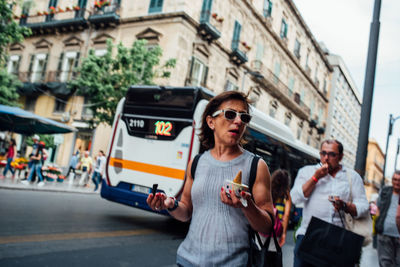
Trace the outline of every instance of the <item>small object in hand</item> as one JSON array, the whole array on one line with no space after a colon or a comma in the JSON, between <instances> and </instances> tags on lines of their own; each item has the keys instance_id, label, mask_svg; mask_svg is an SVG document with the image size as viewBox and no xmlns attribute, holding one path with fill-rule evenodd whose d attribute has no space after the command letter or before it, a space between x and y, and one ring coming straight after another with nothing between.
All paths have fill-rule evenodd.
<instances>
[{"instance_id":1,"label":"small object in hand","mask_svg":"<svg viewBox=\"0 0 400 267\"><path fill-rule=\"evenodd\" d=\"M235 192L235 195L239 198L241 202L244 207L247 207L247 200L241 197L241 192L246 191L248 191L248 186L243 184L242 183L242 171L239 171L233 181L232 181L227 180L225 183L225 191L228 197L231 198L230 191L233 192Z\"/></svg>"},{"instance_id":2,"label":"small object in hand","mask_svg":"<svg viewBox=\"0 0 400 267\"><path fill-rule=\"evenodd\" d=\"M158 184L153 184L152 190L152 194L155 195L156 191L157 193Z\"/></svg>"},{"instance_id":3,"label":"small object in hand","mask_svg":"<svg viewBox=\"0 0 400 267\"><path fill-rule=\"evenodd\" d=\"M237 184L241 184L242 182L242 171L240 170L237 174L233 181L233 182Z\"/></svg>"}]
</instances>

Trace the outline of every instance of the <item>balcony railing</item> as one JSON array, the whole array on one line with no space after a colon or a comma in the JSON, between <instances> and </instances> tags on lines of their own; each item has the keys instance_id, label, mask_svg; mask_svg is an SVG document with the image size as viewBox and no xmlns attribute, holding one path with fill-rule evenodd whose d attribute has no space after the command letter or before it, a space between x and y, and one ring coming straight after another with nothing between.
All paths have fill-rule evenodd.
<instances>
[{"instance_id":1,"label":"balcony railing","mask_svg":"<svg viewBox=\"0 0 400 267\"><path fill-rule=\"evenodd\" d=\"M92 15L90 15L88 19L90 23L101 26L102 25L118 24L120 20L120 17L118 13L120 7L118 3L114 3L107 6L99 7L95 7Z\"/></svg>"},{"instance_id":2,"label":"balcony railing","mask_svg":"<svg viewBox=\"0 0 400 267\"><path fill-rule=\"evenodd\" d=\"M31 71L33 72L19 72L17 76L20 81L26 83L40 83L57 82L64 83L74 78L75 78L78 73L79 72L73 71L53 71L41 72L37 72Z\"/></svg>"},{"instance_id":3,"label":"balcony railing","mask_svg":"<svg viewBox=\"0 0 400 267\"><path fill-rule=\"evenodd\" d=\"M264 78L262 83L264 87L270 94L274 96L291 109L296 114L302 119L307 120L309 119L310 110L300 98L298 94L293 92L289 87L280 80L278 76L277 76L258 60L254 60L251 64L254 70L262 74Z\"/></svg>"},{"instance_id":4,"label":"balcony railing","mask_svg":"<svg viewBox=\"0 0 400 267\"><path fill-rule=\"evenodd\" d=\"M22 21L22 18L20 23L30 28L35 33L39 31L47 30L59 29L63 30L68 31L75 29L80 29L88 25L86 20L89 16L89 13L87 9L83 8L78 10L73 9L71 10L58 11L52 14L48 12L48 16L42 13L40 15L32 12L25 18Z\"/></svg>"},{"instance_id":5,"label":"balcony railing","mask_svg":"<svg viewBox=\"0 0 400 267\"><path fill-rule=\"evenodd\" d=\"M199 28L198 32L205 40L209 41L209 42L217 39L220 38L221 34L221 29L222 21L218 21L209 10L206 10L201 12Z\"/></svg>"}]
</instances>

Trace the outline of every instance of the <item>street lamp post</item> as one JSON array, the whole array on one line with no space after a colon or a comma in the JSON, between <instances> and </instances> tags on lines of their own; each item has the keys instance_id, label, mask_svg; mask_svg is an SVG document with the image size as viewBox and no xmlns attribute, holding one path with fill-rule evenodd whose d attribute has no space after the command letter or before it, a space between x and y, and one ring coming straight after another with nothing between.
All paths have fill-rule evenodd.
<instances>
[{"instance_id":1,"label":"street lamp post","mask_svg":"<svg viewBox=\"0 0 400 267\"><path fill-rule=\"evenodd\" d=\"M264 76L258 72L250 71L246 70L244 73L242 81L241 89L242 93L244 91L245 79L246 75L249 74L255 77L256 78L260 79L264 78Z\"/></svg>"},{"instance_id":2,"label":"street lamp post","mask_svg":"<svg viewBox=\"0 0 400 267\"><path fill-rule=\"evenodd\" d=\"M383 172L383 178L381 182L381 187L383 187L385 183L385 177L386 165L388 149L390 135L392 134L393 126L396 120L400 118L400 116L399 116L395 118L394 119L392 114L390 114L389 121L388 133L387 135L386 146L384 159Z\"/></svg>"},{"instance_id":3,"label":"street lamp post","mask_svg":"<svg viewBox=\"0 0 400 267\"><path fill-rule=\"evenodd\" d=\"M400 149L400 138L398 138L397 149L395 160L394 171L396 171L397 167L397 161Z\"/></svg>"}]
</instances>

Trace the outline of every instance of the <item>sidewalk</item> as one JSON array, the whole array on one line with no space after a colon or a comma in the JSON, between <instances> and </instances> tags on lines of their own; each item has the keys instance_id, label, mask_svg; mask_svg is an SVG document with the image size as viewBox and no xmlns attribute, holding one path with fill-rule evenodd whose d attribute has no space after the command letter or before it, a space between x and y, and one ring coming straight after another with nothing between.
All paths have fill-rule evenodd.
<instances>
[{"instance_id":1,"label":"sidewalk","mask_svg":"<svg viewBox=\"0 0 400 267\"><path fill-rule=\"evenodd\" d=\"M75 177L73 185L69 183L68 179L62 182L52 181L54 182L45 181L45 185L41 187L37 187L37 182L34 182L29 185L25 185L21 183L21 179L16 179L18 178L12 179L10 176L0 180L0 188L8 189L21 190L43 191L56 192L71 192L75 193L94 194L99 194L100 188L94 193L94 184L91 182L89 187L78 186L79 177Z\"/></svg>"}]
</instances>

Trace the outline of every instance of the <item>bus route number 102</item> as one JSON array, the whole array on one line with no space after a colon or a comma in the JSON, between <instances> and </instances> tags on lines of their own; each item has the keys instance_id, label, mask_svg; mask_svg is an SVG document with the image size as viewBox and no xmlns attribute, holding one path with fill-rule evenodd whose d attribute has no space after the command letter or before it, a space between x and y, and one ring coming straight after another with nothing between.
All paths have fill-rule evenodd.
<instances>
[{"instance_id":1,"label":"bus route number 102","mask_svg":"<svg viewBox=\"0 0 400 267\"><path fill-rule=\"evenodd\" d=\"M171 136L171 131L173 128L173 126L171 122L167 121L168 122L161 121L157 121L155 124L155 134L158 135Z\"/></svg>"}]
</instances>

